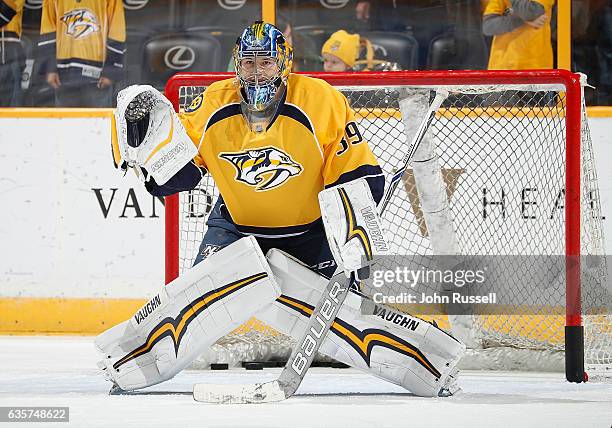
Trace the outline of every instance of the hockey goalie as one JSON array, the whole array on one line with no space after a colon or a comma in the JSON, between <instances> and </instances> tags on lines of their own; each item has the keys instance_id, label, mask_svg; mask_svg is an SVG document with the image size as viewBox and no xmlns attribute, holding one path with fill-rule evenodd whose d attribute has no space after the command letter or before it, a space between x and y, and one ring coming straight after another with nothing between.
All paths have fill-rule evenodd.
<instances>
[{"instance_id":1,"label":"hockey goalie","mask_svg":"<svg viewBox=\"0 0 612 428\"><path fill-rule=\"evenodd\" d=\"M170 103L151 86L131 86L120 93L115 114L112 145L115 165L120 170L134 169L152 195L163 196L195 188L204 174L211 174L221 193L207 221L207 228L193 267L171 283L162 287L133 317L97 336L96 346L102 357L98 365L115 390L134 390L163 382L176 375L212 344L253 316L292 337L300 336L334 272L345 272L354 287L359 277L367 274L367 261L386 250L376 206L384 194L384 175L366 141L362 138L347 101L341 93L322 80L292 74L292 49L275 26L258 21L244 29L233 52L237 77L213 83L180 114L175 113ZM347 294L326 334L321 337L320 352L346 364L403 387L420 396L450 395L456 392L456 367L466 347L433 324L418 319L416 330L361 313L362 297L355 287Z\"/></svg>"}]
</instances>

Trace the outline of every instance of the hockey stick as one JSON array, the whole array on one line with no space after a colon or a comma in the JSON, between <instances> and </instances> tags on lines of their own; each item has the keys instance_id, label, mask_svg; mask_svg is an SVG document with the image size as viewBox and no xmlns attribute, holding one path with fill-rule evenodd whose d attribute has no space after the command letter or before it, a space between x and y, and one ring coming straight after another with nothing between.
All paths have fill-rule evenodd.
<instances>
[{"instance_id":1,"label":"hockey stick","mask_svg":"<svg viewBox=\"0 0 612 428\"><path fill-rule=\"evenodd\" d=\"M395 172L390 181L389 186L382 200L380 211L381 215L385 210L401 179L407 169L421 142L424 136L435 116L435 114L440 107L442 103L448 96L448 92L443 90L438 90L427 112L427 116L421 123L409 147L402 160L402 167Z\"/></svg>"},{"instance_id":2,"label":"hockey stick","mask_svg":"<svg viewBox=\"0 0 612 428\"><path fill-rule=\"evenodd\" d=\"M331 278L317 306L310 317L307 327L299 340L278 379L263 383L237 385L233 384L194 384L193 396L196 401L225 404L245 404L274 402L281 401L293 395L298 388L305 374L312 362L348 293L350 283L350 279L346 277L344 272L340 272ZM324 304L327 308L324 315L321 310Z\"/></svg>"},{"instance_id":3,"label":"hockey stick","mask_svg":"<svg viewBox=\"0 0 612 428\"><path fill-rule=\"evenodd\" d=\"M305 329L278 379L264 383L248 384L194 384L193 396L196 401L223 404L246 404L276 402L284 400L292 396L297 390L325 338L345 299L348 294L351 282L355 276L353 272L348 279L343 271L334 275L329 281L323 294L311 316ZM380 210L381 215L387 207L388 203L409 163L414 155L441 104L447 96L447 92L439 92L431 103L426 117L421 124L403 160L403 167L395 173L384 195ZM321 310L325 305L326 311Z\"/></svg>"}]
</instances>

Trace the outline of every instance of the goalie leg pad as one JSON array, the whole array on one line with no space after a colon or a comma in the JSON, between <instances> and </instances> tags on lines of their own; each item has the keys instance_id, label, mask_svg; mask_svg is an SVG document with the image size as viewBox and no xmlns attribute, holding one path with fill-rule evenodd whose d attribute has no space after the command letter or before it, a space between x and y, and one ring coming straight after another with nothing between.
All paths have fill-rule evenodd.
<instances>
[{"instance_id":1,"label":"goalie leg pad","mask_svg":"<svg viewBox=\"0 0 612 428\"><path fill-rule=\"evenodd\" d=\"M379 305L374 309L374 315L364 315L360 312L362 297L350 292L320 350L323 354L356 368L403 387L420 396L436 396L451 380L455 373L455 367L465 352L464 345L434 325L420 319ZM267 255L271 267L282 293L274 304L257 313L256 317L282 332L293 337L299 336L304 329L311 313L327 283L326 279L318 275L291 257L273 248Z\"/></svg>"},{"instance_id":2,"label":"goalie leg pad","mask_svg":"<svg viewBox=\"0 0 612 428\"><path fill-rule=\"evenodd\" d=\"M274 279L270 268L254 237L245 237L213 254L169 284L165 286L130 319L108 330L97 337L95 343L98 350L104 357L98 364L107 378L126 391L156 384L171 378L188 365L210 345L245 322L257 311L273 302L280 294L280 290Z\"/></svg>"}]
</instances>

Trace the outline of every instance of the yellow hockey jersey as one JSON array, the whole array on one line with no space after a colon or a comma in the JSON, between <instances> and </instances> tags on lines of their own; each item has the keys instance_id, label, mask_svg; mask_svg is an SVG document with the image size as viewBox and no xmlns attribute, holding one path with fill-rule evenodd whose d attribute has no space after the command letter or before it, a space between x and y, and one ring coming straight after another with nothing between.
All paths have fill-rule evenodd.
<instances>
[{"instance_id":1,"label":"yellow hockey jersey","mask_svg":"<svg viewBox=\"0 0 612 428\"><path fill-rule=\"evenodd\" d=\"M13 41L19 41L21 37L22 27L22 21L23 9L25 0L0 0L0 42ZM2 48L0 45L0 51Z\"/></svg>"},{"instance_id":2,"label":"yellow hockey jersey","mask_svg":"<svg viewBox=\"0 0 612 428\"><path fill-rule=\"evenodd\" d=\"M122 75L125 46L125 18L122 0L43 0L41 24L41 37L38 45L42 54L57 60L47 71L58 71L63 80L70 80L82 78L98 79L101 75L117 81Z\"/></svg>"},{"instance_id":3,"label":"yellow hockey jersey","mask_svg":"<svg viewBox=\"0 0 612 428\"><path fill-rule=\"evenodd\" d=\"M513 70L524 69L549 69L553 67L553 53L551 41L551 30L550 21L555 0L536 0L544 7L547 18L547 22L542 28L536 29L526 24L510 32L494 36L488 65L488 69L509 69ZM509 0L490 0L483 15L504 15L512 6Z\"/></svg>"},{"instance_id":4,"label":"yellow hockey jersey","mask_svg":"<svg viewBox=\"0 0 612 428\"><path fill-rule=\"evenodd\" d=\"M258 133L251 131L241 112L239 95L233 78L211 84L202 95L197 97L181 116L182 122L199 152L195 159L196 164L205 168L213 176L232 220L241 232L267 235L281 236L307 231L321 216L317 194L325 188L362 177L368 177L377 183L372 193L380 200L384 183L381 170L367 143L363 138L355 121L353 112L344 96L325 81L291 73L288 80L287 91L275 117L265 132Z\"/></svg>"}]
</instances>

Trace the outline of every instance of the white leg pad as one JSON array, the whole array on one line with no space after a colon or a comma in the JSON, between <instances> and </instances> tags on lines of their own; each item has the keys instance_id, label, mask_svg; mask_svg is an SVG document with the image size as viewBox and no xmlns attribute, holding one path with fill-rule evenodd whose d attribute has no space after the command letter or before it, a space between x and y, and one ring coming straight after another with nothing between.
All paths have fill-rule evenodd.
<instances>
[{"instance_id":1,"label":"white leg pad","mask_svg":"<svg viewBox=\"0 0 612 428\"><path fill-rule=\"evenodd\" d=\"M374 315L363 315L360 310L362 297L350 292L320 350L324 354L344 363L401 386L420 396L436 396L449 382L456 366L465 351L465 346L444 331L425 321L380 305L376 306ZM282 294L274 303L256 314L257 318L288 335L298 337L306 326L307 318L318 301L328 281L291 257L278 250L273 249L268 252L267 257Z\"/></svg>"},{"instance_id":2,"label":"white leg pad","mask_svg":"<svg viewBox=\"0 0 612 428\"><path fill-rule=\"evenodd\" d=\"M274 279L270 267L254 237L245 237L210 256L202 262L185 272L177 279L165 286L130 319L108 330L97 337L95 343L103 358L98 364L107 378L126 391L156 384L171 378L188 365L208 347L246 321L257 311L273 302L280 294L280 290Z\"/></svg>"}]
</instances>

